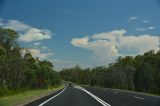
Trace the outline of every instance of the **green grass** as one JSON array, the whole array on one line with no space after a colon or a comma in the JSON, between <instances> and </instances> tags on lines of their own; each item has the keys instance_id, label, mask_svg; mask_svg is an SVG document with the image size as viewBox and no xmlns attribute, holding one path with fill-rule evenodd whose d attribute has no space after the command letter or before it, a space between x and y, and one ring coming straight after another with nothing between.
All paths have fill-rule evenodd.
<instances>
[{"instance_id":1,"label":"green grass","mask_svg":"<svg viewBox=\"0 0 160 106\"><path fill-rule=\"evenodd\" d=\"M19 106L29 102L30 101L37 99L50 93L60 89L64 87L62 86L58 86L60 87L54 87L46 89L31 90L26 91L22 93L12 95L0 97L0 106L15 106L19 105Z\"/></svg>"}]
</instances>

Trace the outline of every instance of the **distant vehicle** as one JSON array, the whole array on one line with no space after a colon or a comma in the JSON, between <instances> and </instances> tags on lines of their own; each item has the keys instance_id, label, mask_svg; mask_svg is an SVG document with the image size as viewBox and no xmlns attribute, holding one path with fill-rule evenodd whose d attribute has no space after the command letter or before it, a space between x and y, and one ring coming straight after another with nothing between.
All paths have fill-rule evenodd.
<instances>
[{"instance_id":1,"label":"distant vehicle","mask_svg":"<svg viewBox=\"0 0 160 106\"><path fill-rule=\"evenodd\" d=\"M72 82L70 82L69 81L68 86L72 86Z\"/></svg>"}]
</instances>

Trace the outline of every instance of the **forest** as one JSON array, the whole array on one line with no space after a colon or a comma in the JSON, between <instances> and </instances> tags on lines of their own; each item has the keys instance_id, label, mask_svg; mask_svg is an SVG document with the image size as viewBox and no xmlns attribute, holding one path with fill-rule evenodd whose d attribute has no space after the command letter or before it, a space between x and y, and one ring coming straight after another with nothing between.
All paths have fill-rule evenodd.
<instances>
[{"instance_id":1,"label":"forest","mask_svg":"<svg viewBox=\"0 0 160 106\"><path fill-rule=\"evenodd\" d=\"M120 89L134 91L150 93L156 94L160 94L160 51L154 52L156 51L152 50L147 52L142 55L138 55L134 57L130 56L122 57L124 58L120 57L114 63L107 65L109 66L104 66L96 67L91 69L87 68L85 69L81 69L78 65L72 68L68 69L63 69L60 73L63 79L74 82L74 83L90 85L91 86L96 86L110 88Z\"/></svg>"},{"instance_id":2,"label":"forest","mask_svg":"<svg viewBox=\"0 0 160 106\"><path fill-rule=\"evenodd\" d=\"M54 66L50 61L42 60L37 59L39 58L34 58L30 52L27 48L23 48L17 43L17 40L19 36L18 33L10 29L4 29L0 28L0 96L6 95L8 94L12 94L12 90L16 91L32 89L45 88L49 87L50 86L55 86L60 84L61 83L61 79L59 73L53 70ZM25 49L26 51L26 53L22 53L22 51Z\"/></svg>"}]
</instances>

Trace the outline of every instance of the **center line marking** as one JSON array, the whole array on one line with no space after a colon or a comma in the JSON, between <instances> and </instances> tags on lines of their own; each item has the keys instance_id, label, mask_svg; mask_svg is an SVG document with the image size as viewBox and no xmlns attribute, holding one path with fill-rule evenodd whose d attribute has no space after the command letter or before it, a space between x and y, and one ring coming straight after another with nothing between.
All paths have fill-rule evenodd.
<instances>
[{"instance_id":1,"label":"center line marking","mask_svg":"<svg viewBox=\"0 0 160 106\"><path fill-rule=\"evenodd\" d=\"M81 90L85 92L96 100L104 106L111 106L111 105L107 103L95 95L88 91L82 87L78 86L75 86L73 87Z\"/></svg>"},{"instance_id":2,"label":"center line marking","mask_svg":"<svg viewBox=\"0 0 160 106\"><path fill-rule=\"evenodd\" d=\"M133 97L139 99L144 100L144 98L136 96Z\"/></svg>"}]
</instances>

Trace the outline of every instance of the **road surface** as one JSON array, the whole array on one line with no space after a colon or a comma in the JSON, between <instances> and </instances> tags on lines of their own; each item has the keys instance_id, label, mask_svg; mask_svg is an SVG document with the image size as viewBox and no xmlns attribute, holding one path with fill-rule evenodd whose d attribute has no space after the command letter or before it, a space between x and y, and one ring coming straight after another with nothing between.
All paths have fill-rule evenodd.
<instances>
[{"instance_id":1,"label":"road surface","mask_svg":"<svg viewBox=\"0 0 160 106\"><path fill-rule=\"evenodd\" d=\"M25 106L160 106L160 97L156 97L152 96L143 95L135 93L121 91L117 90L113 90L105 88L98 88L84 87L84 88L77 86L70 86L68 87L67 87L54 93L53 94L35 101L28 104Z\"/></svg>"}]
</instances>

